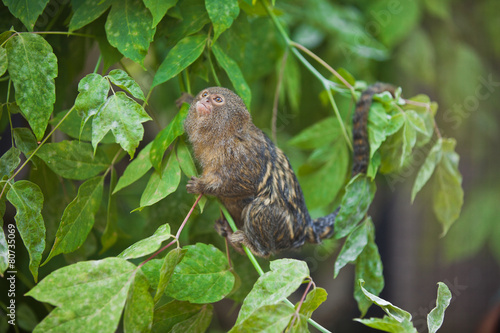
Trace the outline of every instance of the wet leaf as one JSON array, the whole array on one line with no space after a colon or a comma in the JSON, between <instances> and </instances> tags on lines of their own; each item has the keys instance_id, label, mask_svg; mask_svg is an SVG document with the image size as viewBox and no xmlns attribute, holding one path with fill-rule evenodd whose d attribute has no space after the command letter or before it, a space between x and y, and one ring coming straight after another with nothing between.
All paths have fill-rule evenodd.
<instances>
[{"instance_id":1,"label":"wet leaf","mask_svg":"<svg viewBox=\"0 0 500 333\"><path fill-rule=\"evenodd\" d=\"M169 224L164 224L159 227L152 236L146 238L141 240L130 246L118 255L118 258L129 259L137 258L145 256L154 252L160 249L162 242L173 236L170 233L170 228Z\"/></svg>"},{"instance_id":2,"label":"wet leaf","mask_svg":"<svg viewBox=\"0 0 500 333\"><path fill-rule=\"evenodd\" d=\"M107 76L111 81L115 85L123 89L134 97L141 100L145 100L144 94L139 84L124 71L120 69L116 69L109 72Z\"/></svg>"}]
</instances>

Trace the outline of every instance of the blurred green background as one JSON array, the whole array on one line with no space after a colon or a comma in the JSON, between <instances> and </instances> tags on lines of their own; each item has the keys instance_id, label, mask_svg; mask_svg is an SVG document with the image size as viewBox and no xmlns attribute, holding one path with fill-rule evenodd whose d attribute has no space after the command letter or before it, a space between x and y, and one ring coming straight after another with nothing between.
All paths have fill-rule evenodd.
<instances>
[{"instance_id":1,"label":"blurred green background","mask_svg":"<svg viewBox=\"0 0 500 333\"><path fill-rule=\"evenodd\" d=\"M376 226L376 240L383 260L386 285L381 297L412 313L418 332L426 329L425 316L434 306L438 281L446 282L453 295L441 332L488 332L484 323L496 320L498 333L500 310L500 176L500 157L496 150L499 145L500 65L500 2L496 0L355 0L347 1L303 0L277 1L276 13L293 40L309 48L334 68L344 68L358 80L389 82L402 87L404 98L424 93L440 104L436 118L442 136L456 137L465 194L462 215L444 238L440 238L441 229L432 212L432 198L425 187L412 205L409 197L415 174L429 148L422 148L422 154L399 175L377 179L378 190L370 213ZM241 0L242 11L232 27L221 36L219 41L229 55L236 59L252 89L252 113L255 123L270 134L273 98L285 45L263 9ZM116 246L103 254L98 254L97 235L93 232L80 252L55 259L41 270L42 277L56 267L88 257L115 255L129 244L150 234L164 221L181 221L192 198L182 191L139 214L128 214L136 205L143 183L122 192L117 209L120 213L120 227L129 234L120 238ZM352 295L352 267L343 270L336 280L332 280L335 244L327 242L325 247L309 247L295 255L308 262L316 284L329 292L328 300L315 312L314 319L335 332L366 332L373 331L351 320L360 315ZM286 152L296 170L307 159L307 152L287 145L287 141L301 130L331 114L331 110L322 101L322 86L307 70L296 62L285 69L284 89L296 90L298 85L301 93L280 99L278 122L278 143ZM78 81L93 70L100 50L92 40L46 35L60 61L55 112L69 109L75 101ZM145 144L176 115L175 101L181 93L178 81L172 80L155 89L150 100L150 111L156 120L146 124ZM161 23L145 63L146 71L126 59L121 61L146 91L150 86L155 70L175 41L168 23ZM37 23L36 30L66 31L71 8L70 2L52 0ZM220 244L221 240L212 230L212 217L218 214L217 208L208 206L207 213L191 225L185 241L194 242L198 240ZM53 195L46 197L44 215L48 232L47 244L51 244L56 229L61 208L57 204L64 195L46 185ZM198 60L191 69L197 78L192 82L194 92L212 84L204 63ZM5 6L0 5L0 27L3 32L12 26L20 32L23 24L13 18ZM105 19L101 17L84 31L102 37ZM340 111L352 108L351 100L338 98ZM105 211L100 211L95 228L103 232ZM121 59L110 48L105 60L110 64ZM10 139L6 133L1 140L1 154L10 147ZM2 132L9 132L6 116L0 119ZM23 126L23 119L18 115L13 118L14 126ZM6 81L0 83L0 96L6 96ZM224 329L227 318L219 316L220 328ZM368 316L382 316L378 310L371 309ZM223 308L232 306L223 302L215 306ZM222 76L223 85L230 86L229 80ZM201 2L186 0L178 4ZM70 186L68 196L76 190ZM7 219L14 213L8 210Z\"/></svg>"}]
</instances>

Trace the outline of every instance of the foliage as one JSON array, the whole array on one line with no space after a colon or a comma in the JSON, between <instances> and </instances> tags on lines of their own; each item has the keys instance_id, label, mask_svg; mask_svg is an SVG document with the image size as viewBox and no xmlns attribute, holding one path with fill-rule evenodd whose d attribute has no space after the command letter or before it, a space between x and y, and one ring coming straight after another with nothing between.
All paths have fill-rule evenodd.
<instances>
[{"instance_id":1,"label":"foliage","mask_svg":"<svg viewBox=\"0 0 500 333\"><path fill-rule=\"evenodd\" d=\"M26 294L47 306L49 313L35 328L35 332L56 331L84 331L93 326L101 332L116 332L122 313L124 331L204 332L212 322L213 303L228 297L243 303L232 331L307 332L309 324L327 332L310 317L326 298L326 290L316 286L294 307L286 299L304 283L314 285L305 261L286 259L272 260L266 274L254 257L231 264L221 250L220 237L210 246L212 234L199 223L184 228L188 218L213 220L218 209L215 201L198 198L190 212L186 212L194 198L185 193L185 180L198 173L184 135L183 123L189 107L185 105L175 112L174 101L182 91L194 92L210 84L232 86L250 109L257 123L268 116L255 110L269 77L276 81L278 102L289 103L297 119L309 117L308 125L286 141L285 148L297 147L304 163L293 160L310 209L321 213L340 203L334 238L346 238L333 268L334 279L347 264L355 263L355 283L354 294L362 317L374 302L388 314L382 319L356 319L365 325L394 333L413 329L408 313L377 297L384 285L382 264L375 240L374 224L367 213L375 194L378 175L394 176L414 161L416 149L428 147L428 154L416 174L411 200L428 184L432 185L434 211L445 235L460 213L463 196L454 139L442 136L435 123L437 105L424 95L403 99L399 88L395 97L386 92L375 96L368 120L371 154L368 174L350 179L351 104L368 85L342 68L334 70L305 47L314 48L330 37L339 41L336 52L349 59L387 59L390 47L401 41L419 21L420 4L404 5L398 19L385 26L378 39L365 32L361 14L347 6L314 0L304 13L302 0L272 4L265 1L207 0L156 1L152 0L75 0L61 6L45 26L39 19L48 1L27 0L19 2L3 0L10 24L0 36L0 71L4 95L0 124L12 138L11 146L0 158L1 185L0 212L4 217L7 201L15 210L16 229L28 253L30 263L10 262L8 236L0 236L0 272L29 269L36 284ZM450 296L445 284L439 283L437 307L429 314L429 330L435 332L441 325ZM318 108L303 109L303 77L306 72L314 77ZM315 109L333 109L330 116L306 113ZM380 10L388 1L379 1L369 10ZM93 44L98 44L98 61L90 51ZM285 76L275 75L274 68L282 66ZM93 73L83 62L96 61ZM252 263L261 276L248 272ZM293 42L288 31L296 27ZM304 55L320 62L316 67ZM192 210L199 203L201 215ZM153 119L163 130L151 125Z\"/></svg>"}]
</instances>

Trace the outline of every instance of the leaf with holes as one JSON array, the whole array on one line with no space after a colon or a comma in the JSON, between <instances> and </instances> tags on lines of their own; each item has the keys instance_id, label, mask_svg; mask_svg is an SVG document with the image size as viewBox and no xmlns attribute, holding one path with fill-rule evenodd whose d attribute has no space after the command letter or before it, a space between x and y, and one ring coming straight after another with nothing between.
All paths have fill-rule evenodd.
<instances>
[{"instance_id":1,"label":"leaf with holes","mask_svg":"<svg viewBox=\"0 0 500 333\"><path fill-rule=\"evenodd\" d=\"M27 120L36 136L37 140L42 140L51 114L53 110L53 105L55 101L55 83L54 79L57 75L58 70L57 63L57 59L49 43L40 35L28 33L21 33L11 38L6 45L8 60L8 70L11 78L14 84L16 101L22 113Z\"/></svg>"},{"instance_id":2,"label":"leaf with holes","mask_svg":"<svg viewBox=\"0 0 500 333\"><path fill-rule=\"evenodd\" d=\"M142 123L151 119L142 107L124 93L120 91L109 97L94 118L92 126L92 143L95 152L98 144L108 132L111 130L118 144L133 158L136 149L143 137L144 131Z\"/></svg>"}]
</instances>

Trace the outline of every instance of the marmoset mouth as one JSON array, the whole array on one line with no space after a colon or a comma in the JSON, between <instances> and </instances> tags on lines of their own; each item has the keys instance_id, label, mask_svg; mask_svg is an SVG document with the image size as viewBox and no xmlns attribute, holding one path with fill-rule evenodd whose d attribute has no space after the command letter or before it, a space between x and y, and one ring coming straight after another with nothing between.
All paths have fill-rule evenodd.
<instances>
[{"instance_id":1,"label":"marmoset mouth","mask_svg":"<svg viewBox=\"0 0 500 333\"><path fill-rule=\"evenodd\" d=\"M196 109L197 111L200 116L206 116L210 114L212 109L211 105L205 105L202 101L198 101L196 105Z\"/></svg>"}]
</instances>

